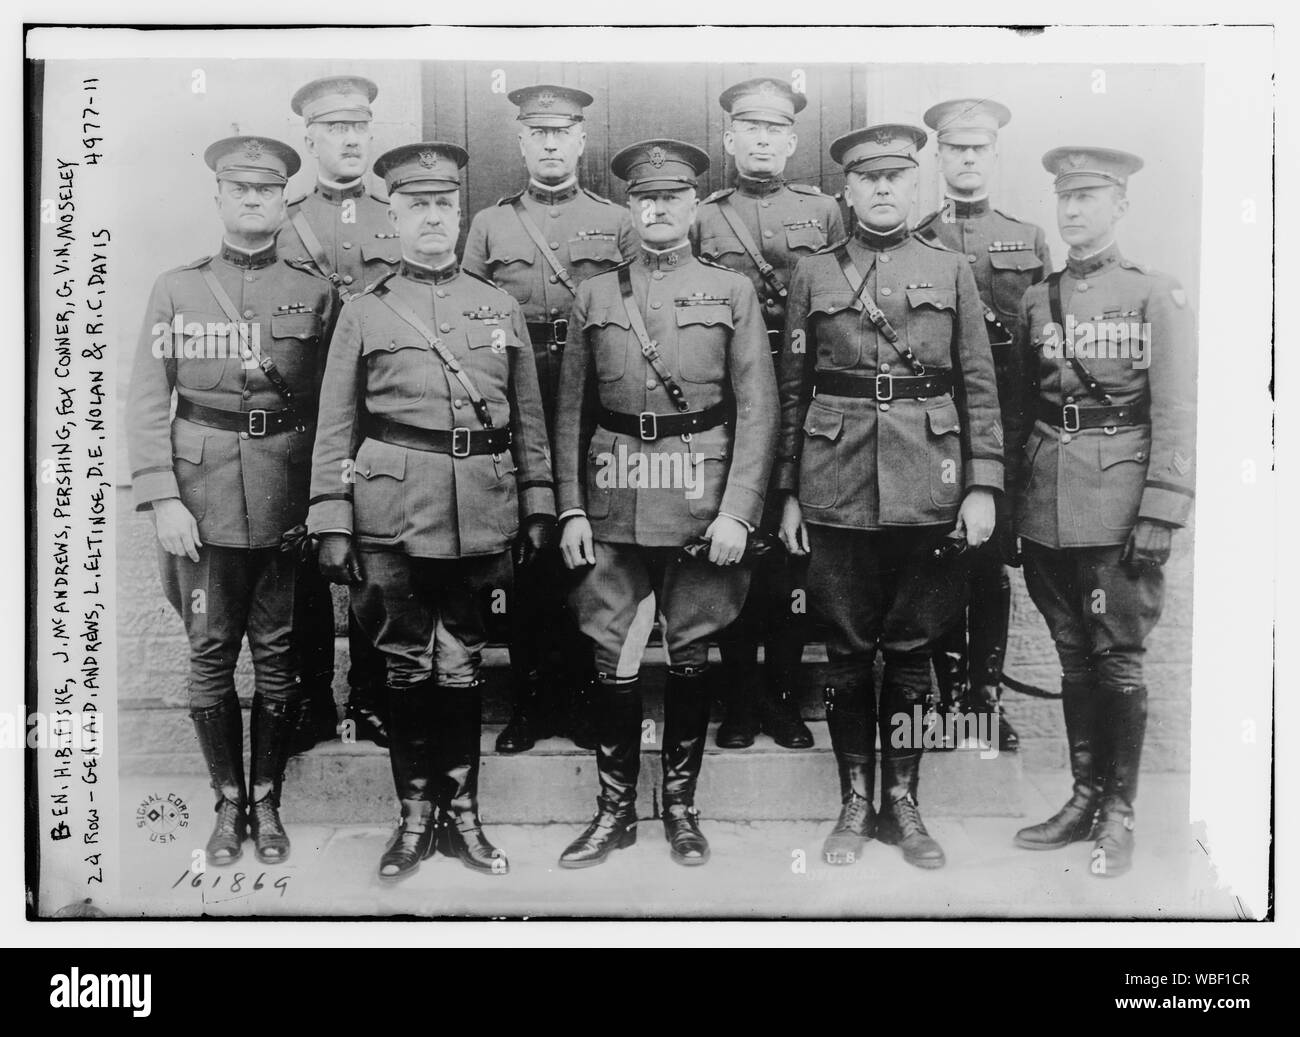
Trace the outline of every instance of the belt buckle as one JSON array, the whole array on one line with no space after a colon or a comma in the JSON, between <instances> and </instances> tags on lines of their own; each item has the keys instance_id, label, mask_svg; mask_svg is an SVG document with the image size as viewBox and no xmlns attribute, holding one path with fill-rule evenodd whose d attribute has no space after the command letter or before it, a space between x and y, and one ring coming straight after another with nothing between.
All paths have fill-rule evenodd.
<instances>
[{"instance_id":1,"label":"belt buckle","mask_svg":"<svg viewBox=\"0 0 1300 1037\"><path fill-rule=\"evenodd\" d=\"M659 438L657 427L657 416L654 412L646 411L638 414L639 430L639 438L643 441L653 441Z\"/></svg>"},{"instance_id":2,"label":"belt buckle","mask_svg":"<svg viewBox=\"0 0 1300 1037\"><path fill-rule=\"evenodd\" d=\"M1062 407L1062 426L1064 431L1072 433L1080 431L1080 418L1079 409L1077 404L1067 404Z\"/></svg>"},{"instance_id":3,"label":"belt buckle","mask_svg":"<svg viewBox=\"0 0 1300 1037\"><path fill-rule=\"evenodd\" d=\"M471 444L470 429L466 427L455 427L451 430L452 438L451 455L456 458L464 458L470 456L470 448Z\"/></svg>"},{"instance_id":4,"label":"belt buckle","mask_svg":"<svg viewBox=\"0 0 1300 1037\"><path fill-rule=\"evenodd\" d=\"M248 434L252 437L261 437L266 435L267 429L267 412L262 409L248 411Z\"/></svg>"},{"instance_id":5,"label":"belt buckle","mask_svg":"<svg viewBox=\"0 0 1300 1037\"><path fill-rule=\"evenodd\" d=\"M567 338L569 323L568 318L558 318L551 322L553 340L556 345L563 346L567 344Z\"/></svg>"},{"instance_id":6,"label":"belt buckle","mask_svg":"<svg viewBox=\"0 0 1300 1037\"><path fill-rule=\"evenodd\" d=\"M893 399L893 385L892 387L893 376L886 374L878 374L875 378L875 390L877 402L887 402Z\"/></svg>"}]
</instances>

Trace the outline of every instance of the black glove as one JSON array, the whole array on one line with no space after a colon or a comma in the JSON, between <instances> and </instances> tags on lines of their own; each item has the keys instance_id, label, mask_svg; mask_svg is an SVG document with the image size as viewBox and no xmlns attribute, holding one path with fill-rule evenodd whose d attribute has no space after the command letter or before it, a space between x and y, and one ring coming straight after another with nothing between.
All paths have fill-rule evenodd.
<instances>
[{"instance_id":1,"label":"black glove","mask_svg":"<svg viewBox=\"0 0 1300 1037\"><path fill-rule=\"evenodd\" d=\"M770 534L755 533L748 537L740 562L745 563L783 549L782 545ZM711 546L711 540L703 536L693 538L681 547L680 552L683 559L707 560Z\"/></svg>"},{"instance_id":2,"label":"black glove","mask_svg":"<svg viewBox=\"0 0 1300 1037\"><path fill-rule=\"evenodd\" d=\"M547 515L534 515L527 518L514 546L514 562L517 567L524 568L530 566L541 552L551 545L554 539L555 519Z\"/></svg>"},{"instance_id":3,"label":"black glove","mask_svg":"<svg viewBox=\"0 0 1300 1037\"><path fill-rule=\"evenodd\" d=\"M1172 527L1154 520L1140 518L1130 533L1120 557L1120 563L1133 570L1163 567L1168 560L1171 551L1172 537Z\"/></svg>"},{"instance_id":4,"label":"black glove","mask_svg":"<svg viewBox=\"0 0 1300 1037\"><path fill-rule=\"evenodd\" d=\"M353 547L351 535L342 533L324 533L319 538L318 566L322 574L332 583L347 585L360 584L364 578L359 558Z\"/></svg>"},{"instance_id":5,"label":"black glove","mask_svg":"<svg viewBox=\"0 0 1300 1037\"><path fill-rule=\"evenodd\" d=\"M305 524L300 523L281 534L279 549L283 552L293 555L301 565L315 560L317 545L315 537L309 534Z\"/></svg>"}]
</instances>

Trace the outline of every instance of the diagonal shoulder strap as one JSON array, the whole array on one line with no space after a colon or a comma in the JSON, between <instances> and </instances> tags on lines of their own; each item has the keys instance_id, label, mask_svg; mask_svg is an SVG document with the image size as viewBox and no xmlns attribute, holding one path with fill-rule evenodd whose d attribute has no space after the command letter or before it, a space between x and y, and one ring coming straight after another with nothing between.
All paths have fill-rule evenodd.
<instances>
[{"instance_id":1,"label":"diagonal shoulder strap","mask_svg":"<svg viewBox=\"0 0 1300 1037\"><path fill-rule=\"evenodd\" d=\"M632 328L638 340L642 354L650 365L668 393L679 412L686 412L690 407L682 390L669 371L647 329L633 294L629 268L625 265L618 268L618 279L623 302Z\"/></svg>"},{"instance_id":2,"label":"diagonal shoulder strap","mask_svg":"<svg viewBox=\"0 0 1300 1037\"><path fill-rule=\"evenodd\" d=\"M1068 359L1076 375L1095 399L1109 406L1113 400L1070 347L1068 351ZM1047 277L1050 314L1053 321L1060 330L1061 336L1065 335L1065 324L1060 292L1060 281L1063 271L1056 271Z\"/></svg>"},{"instance_id":3,"label":"diagonal shoulder strap","mask_svg":"<svg viewBox=\"0 0 1300 1037\"><path fill-rule=\"evenodd\" d=\"M218 304L230 323L239 330L241 345L247 350L273 387L282 398L297 430L303 431L305 426L296 413L295 395L271 357L263 353L255 340L244 332L246 326L233 302L209 266L205 265L201 271L201 275Z\"/></svg>"},{"instance_id":4,"label":"diagonal shoulder strap","mask_svg":"<svg viewBox=\"0 0 1300 1037\"><path fill-rule=\"evenodd\" d=\"M336 289L342 291L343 287L340 275L332 269L321 242L312 229L304 214L300 211L292 216L291 223L299 235L304 245L321 274L334 285Z\"/></svg>"},{"instance_id":5,"label":"diagonal shoulder strap","mask_svg":"<svg viewBox=\"0 0 1300 1037\"><path fill-rule=\"evenodd\" d=\"M490 430L494 425L486 402L469 375L442 341L425 324L406 303L391 292L388 284L382 283L373 290L373 294L423 337L447 369L462 385L483 427Z\"/></svg>"},{"instance_id":6,"label":"diagonal shoulder strap","mask_svg":"<svg viewBox=\"0 0 1300 1037\"><path fill-rule=\"evenodd\" d=\"M925 374L926 369L906 343L901 344L896 330L865 289L866 279L858 270L846 246L843 242L834 250L842 272L850 286L854 289L855 297L861 301L871 321L885 339L900 353L915 375L920 376Z\"/></svg>"},{"instance_id":7,"label":"diagonal shoulder strap","mask_svg":"<svg viewBox=\"0 0 1300 1037\"><path fill-rule=\"evenodd\" d=\"M723 198L716 203L721 214L768 286L782 298L787 297L788 292L772 265L766 261L758 245L740 217L732 207L727 199Z\"/></svg>"},{"instance_id":8,"label":"diagonal shoulder strap","mask_svg":"<svg viewBox=\"0 0 1300 1037\"><path fill-rule=\"evenodd\" d=\"M521 198L516 198L511 204L512 209L527 234L553 271L560 283L564 285L571 295L576 295L576 285L568 271L558 259L525 209Z\"/></svg>"}]
</instances>

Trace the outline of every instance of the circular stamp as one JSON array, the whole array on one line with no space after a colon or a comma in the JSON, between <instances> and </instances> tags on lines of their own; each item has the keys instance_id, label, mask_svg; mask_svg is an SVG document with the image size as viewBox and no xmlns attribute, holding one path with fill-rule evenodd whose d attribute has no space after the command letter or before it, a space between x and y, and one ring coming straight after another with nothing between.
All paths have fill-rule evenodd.
<instances>
[{"instance_id":1,"label":"circular stamp","mask_svg":"<svg viewBox=\"0 0 1300 1037\"><path fill-rule=\"evenodd\" d=\"M165 845L176 842L178 830L187 828L189 824L189 810L184 800L173 792L163 795L150 793L136 810L136 822L137 828L145 831L150 842Z\"/></svg>"}]
</instances>

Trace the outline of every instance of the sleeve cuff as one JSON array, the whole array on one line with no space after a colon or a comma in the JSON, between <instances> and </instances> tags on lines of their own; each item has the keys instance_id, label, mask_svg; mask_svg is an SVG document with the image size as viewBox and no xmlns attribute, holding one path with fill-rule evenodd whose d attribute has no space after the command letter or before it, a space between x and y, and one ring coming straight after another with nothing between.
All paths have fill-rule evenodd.
<instances>
[{"instance_id":1,"label":"sleeve cuff","mask_svg":"<svg viewBox=\"0 0 1300 1037\"><path fill-rule=\"evenodd\" d=\"M166 469L147 472L133 476L132 488L137 510L148 510L155 501L167 498L180 498L180 493L174 472L169 465Z\"/></svg>"},{"instance_id":2,"label":"sleeve cuff","mask_svg":"<svg viewBox=\"0 0 1300 1037\"><path fill-rule=\"evenodd\" d=\"M726 514L754 528L761 521L764 499L764 493L730 483L726 489L718 514Z\"/></svg>"},{"instance_id":3,"label":"sleeve cuff","mask_svg":"<svg viewBox=\"0 0 1300 1037\"><path fill-rule=\"evenodd\" d=\"M720 510L719 517L728 517L740 523L746 527L748 533L752 534L756 531L754 525L745 519L737 515L732 514L726 511Z\"/></svg>"},{"instance_id":4,"label":"sleeve cuff","mask_svg":"<svg viewBox=\"0 0 1300 1037\"><path fill-rule=\"evenodd\" d=\"M797 491L798 485L798 471L799 463L797 459L778 459L773 468L772 486L774 490L793 493Z\"/></svg>"},{"instance_id":5,"label":"sleeve cuff","mask_svg":"<svg viewBox=\"0 0 1300 1037\"><path fill-rule=\"evenodd\" d=\"M557 492L557 507L562 514L574 511L585 512L585 502L582 488L575 483L560 483Z\"/></svg>"},{"instance_id":6,"label":"sleeve cuff","mask_svg":"<svg viewBox=\"0 0 1300 1037\"><path fill-rule=\"evenodd\" d=\"M979 458L972 458L967 461L965 467L965 487L967 491L977 488L984 488L999 492L1004 490L1004 464L998 460Z\"/></svg>"},{"instance_id":7,"label":"sleeve cuff","mask_svg":"<svg viewBox=\"0 0 1300 1037\"><path fill-rule=\"evenodd\" d=\"M1147 485L1144 490L1137 517L1155 520L1177 527L1185 526L1190 515L1193 502L1191 491L1183 491Z\"/></svg>"},{"instance_id":8,"label":"sleeve cuff","mask_svg":"<svg viewBox=\"0 0 1300 1037\"><path fill-rule=\"evenodd\" d=\"M352 502L347 500L327 500L311 505L308 515L308 531L312 534L331 532L353 534L353 513Z\"/></svg>"},{"instance_id":9,"label":"sleeve cuff","mask_svg":"<svg viewBox=\"0 0 1300 1037\"><path fill-rule=\"evenodd\" d=\"M577 516L586 517L585 509L577 508L570 508L561 512L558 517L557 521L561 523L568 518Z\"/></svg>"},{"instance_id":10,"label":"sleeve cuff","mask_svg":"<svg viewBox=\"0 0 1300 1037\"><path fill-rule=\"evenodd\" d=\"M556 512L554 491L548 486L534 486L523 490L520 494L520 511L522 516L529 517L536 515L548 517L553 517Z\"/></svg>"}]
</instances>

